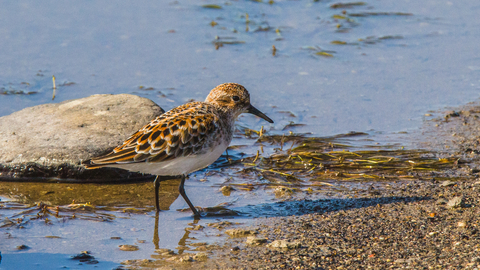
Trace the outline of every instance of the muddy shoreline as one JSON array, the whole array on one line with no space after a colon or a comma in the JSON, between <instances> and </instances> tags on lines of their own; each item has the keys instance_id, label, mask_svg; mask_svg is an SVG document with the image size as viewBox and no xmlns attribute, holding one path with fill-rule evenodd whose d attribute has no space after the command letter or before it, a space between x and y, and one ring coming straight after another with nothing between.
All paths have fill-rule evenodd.
<instances>
[{"instance_id":1,"label":"muddy shoreline","mask_svg":"<svg viewBox=\"0 0 480 270\"><path fill-rule=\"evenodd\" d=\"M426 121L419 146L437 152L438 158L451 157L459 158L452 168L443 172L442 179L437 181L435 172L429 177L422 176L408 181L393 181L390 188L369 190L350 199L342 200L296 201L286 203L306 213L284 217L258 218L255 226L239 229L256 232L227 238L224 245L209 249L208 259L197 259L194 254L178 255L159 261L142 260L124 262L124 268L149 268L154 267L184 269L356 269L478 269L480 265L480 198L478 194L480 183L478 166L480 149L477 132L480 128L480 105L472 103L456 110L441 113L439 117Z\"/></svg>"}]
</instances>

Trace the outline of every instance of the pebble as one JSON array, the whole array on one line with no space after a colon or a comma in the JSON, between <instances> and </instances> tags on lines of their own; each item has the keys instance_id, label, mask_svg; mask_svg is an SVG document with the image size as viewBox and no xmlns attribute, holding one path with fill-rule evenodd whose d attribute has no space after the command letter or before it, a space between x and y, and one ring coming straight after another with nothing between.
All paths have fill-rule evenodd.
<instances>
[{"instance_id":1,"label":"pebble","mask_svg":"<svg viewBox=\"0 0 480 270\"><path fill-rule=\"evenodd\" d=\"M198 253L194 255L193 259L195 260L204 261L202 260L207 260L208 258L208 257L207 253L203 252L198 252Z\"/></svg>"},{"instance_id":2,"label":"pebble","mask_svg":"<svg viewBox=\"0 0 480 270\"><path fill-rule=\"evenodd\" d=\"M230 229L225 231L226 234L232 237L245 237L250 235L254 235L258 233L256 230L244 229Z\"/></svg>"},{"instance_id":3,"label":"pebble","mask_svg":"<svg viewBox=\"0 0 480 270\"><path fill-rule=\"evenodd\" d=\"M449 180L445 180L447 181L444 181L438 186L442 187L446 187L453 186L457 183Z\"/></svg>"},{"instance_id":4,"label":"pebble","mask_svg":"<svg viewBox=\"0 0 480 270\"><path fill-rule=\"evenodd\" d=\"M249 245L261 245L267 242L267 239L263 238L258 238L254 236L249 236L248 238L247 236L246 244Z\"/></svg>"},{"instance_id":5,"label":"pebble","mask_svg":"<svg viewBox=\"0 0 480 270\"><path fill-rule=\"evenodd\" d=\"M267 243L267 247L274 248L281 248L294 249L302 247L300 246L302 245L298 242L290 242L286 240L276 240L272 242L268 244Z\"/></svg>"},{"instance_id":6,"label":"pebble","mask_svg":"<svg viewBox=\"0 0 480 270\"><path fill-rule=\"evenodd\" d=\"M234 191L234 190L235 189L230 186L224 186L220 188L220 190L224 196L230 196L231 192Z\"/></svg>"},{"instance_id":7,"label":"pebble","mask_svg":"<svg viewBox=\"0 0 480 270\"><path fill-rule=\"evenodd\" d=\"M20 245L15 248L18 250L26 250L31 248L25 245Z\"/></svg>"},{"instance_id":8,"label":"pebble","mask_svg":"<svg viewBox=\"0 0 480 270\"><path fill-rule=\"evenodd\" d=\"M135 251L139 250L139 247L135 245L119 245L119 249L123 251Z\"/></svg>"},{"instance_id":9,"label":"pebble","mask_svg":"<svg viewBox=\"0 0 480 270\"><path fill-rule=\"evenodd\" d=\"M98 260L95 259L94 256L90 255L90 252L88 251L82 251L82 252L76 255L72 256L71 260L77 260L83 263L90 264L97 264L99 263Z\"/></svg>"},{"instance_id":10,"label":"pebble","mask_svg":"<svg viewBox=\"0 0 480 270\"><path fill-rule=\"evenodd\" d=\"M221 222L210 223L206 224L210 227L213 227L218 229L220 230L233 225L235 224L229 221L219 221Z\"/></svg>"},{"instance_id":11,"label":"pebble","mask_svg":"<svg viewBox=\"0 0 480 270\"><path fill-rule=\"evenodd\" d=\"M194 260L195 259L191 256L187 255L183 257L181 259L180 257L180 262L193 262Z\"/></svg>"},{"instance_id":12,"label":"pebble","mask_svg":"<svg viewBox=\"0 0 480 270\"><path fill-rule=\"evenodd\" d=\"M452 208L460 208L464 206L464 198L461 196L456 196L448 201L447 206L447 207Z\"/></svg>"},{"instance_id":13,"label":"pebble","mask_svg":"<svg viewBox=\"0 0 480 270\"><path fill-rule=\"evenodd\" d=\"M175 252L173 250L164 248L159 248L161 249L157 249L153 252L160 254L158 255L164 256L175 255Z\"/></svg>"},{"instance_id":14,"label":"pebble","mask_svg":"<svg viewBox=\"0 0 480 270\"><path fill-rule=\"evenodd\" d=\"M185 228L185 230L190 231L196 231L204 229L205 227L201 225L196 225L192 227L189 227Z\"/></svg>"}]
</instances>

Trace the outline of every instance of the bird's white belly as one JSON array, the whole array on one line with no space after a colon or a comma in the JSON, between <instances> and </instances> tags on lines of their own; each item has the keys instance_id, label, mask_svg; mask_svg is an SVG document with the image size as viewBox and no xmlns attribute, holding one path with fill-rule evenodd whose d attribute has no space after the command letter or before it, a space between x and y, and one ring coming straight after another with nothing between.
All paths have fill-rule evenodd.
<instances>
[{"instance_id":1,"label":"bird's white belly","mask_svg":"<svg viewBox=\"0 0 480 270\"><path fill-rule=\"evenodd\" d=\"M230 143L226 142L217 146L207 153L199 155L192 155L184 157L182 155L171 160L159 162L147 162L124 164L116 164L108 165L108 167L113 167L125 169L127 170L155 175L180 175L185 174L185 175L206 167L216 161L226 149Z\"/></svg>"}]
</instances>

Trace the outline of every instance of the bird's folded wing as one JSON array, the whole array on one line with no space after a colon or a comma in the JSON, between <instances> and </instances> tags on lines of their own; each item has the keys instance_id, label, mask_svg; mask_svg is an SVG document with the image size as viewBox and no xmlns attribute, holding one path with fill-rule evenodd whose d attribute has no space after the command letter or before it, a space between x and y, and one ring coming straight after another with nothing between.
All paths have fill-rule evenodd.
<instances>
[{"instance_id":1,"label":"bird's folded wing","mask_svg":"<svg viewBox=\"0 0 480 270\"><path fill-rule=\"evenodd\" d=\"M160 162L170 160L176 157L201 153L209 144L216 135L218 128L218 116L202 103L198 102L193 102L173 109L158 117L131 136L121 145L117 147L111 152L105 155L93 158L83 164L88 168L93 168L107 166L113 164L120 164L142 162Z\"/></svg>"}]
</instances>

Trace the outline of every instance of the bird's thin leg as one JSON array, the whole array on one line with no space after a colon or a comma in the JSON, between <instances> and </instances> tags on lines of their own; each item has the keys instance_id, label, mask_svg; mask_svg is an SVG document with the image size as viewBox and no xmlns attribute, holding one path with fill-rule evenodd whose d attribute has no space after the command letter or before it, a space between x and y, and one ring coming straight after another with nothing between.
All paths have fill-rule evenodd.
<instances>
[{"instance_id":1,"label":"bird's thin leg","mask_svg":"<svg viewBox=\"0 0 480 270\"><path fill-rule=\"evenodd\" d=\"M159 205L159 191L160 183L159 176L157 175L154 182L155 188L155 207L157 214L160 210Z\"/></svg>"},{"instance_id":2,"label":"bird's thin leg","mask_svg":"<svg viewBox=\"0 0 480 270\"><path fill-rule=\"evenodd\" d=\"M200 215L196 209L190 201L186 194L184 189L185 175L182 175L181 182L179 186L179 192L187 203L193 212L196 217L200 217Z\"/></svg>"},{"instance_id":3,"label":"bird's thin leg","mask_svg":"<svg viewBox=\"0 0 480 270\"><path fill-rule=\"evenodd\" d=\"M156 212L155 217L154 234L153 238L153 242L155 246L155 249L159 249L159 239L158 228L159 216L159 212Z\"/></svg>"}]
</instances>

